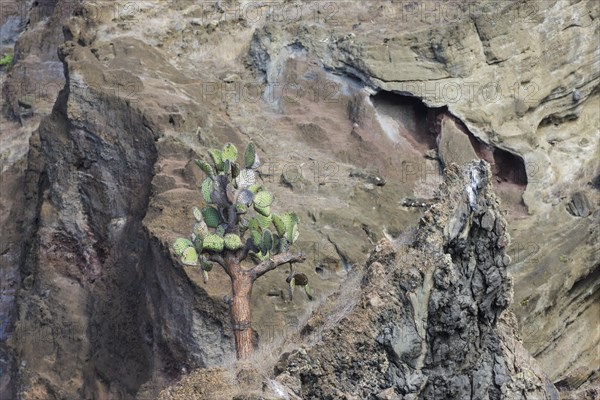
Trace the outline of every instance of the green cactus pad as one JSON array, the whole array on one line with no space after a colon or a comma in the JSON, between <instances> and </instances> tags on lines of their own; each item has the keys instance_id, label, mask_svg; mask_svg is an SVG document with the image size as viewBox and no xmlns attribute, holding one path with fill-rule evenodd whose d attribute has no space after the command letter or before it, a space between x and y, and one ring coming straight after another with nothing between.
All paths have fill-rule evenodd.
<instances>
[{"instance_id":1,"label":"green cactus pad","mask_svg":"<svg viewBox=\"0 0 600 400\"><path fill-rule=\"evenodd\" d=\"M271 249L273 244L273 240L271 232L269 230L265 230L263 233L261 245L260 244L262 254L264 255L268 253Z\"/></svg>"},{"instance_id":2,"label":"green cactus pad","mask_svg":"<svg viewBox=\"0 0 600 400\"><path fill-rule=\"evenodd\" d=\"M307 284L304 286L305 292L309 300L313 300L314 298L313 294L313 290L309 284Z\"/></svg>"},{"instance_id":3,"label":"green cactus pad","mask_svg":"<svg viewBox=\"0 0 600 400\"><path fill-rule=\"evenodd\" d=\"M221 237L222 237L226 234L225 233L227 226L226 224L220 224L216 229L216 234Z\"/></svg>"},{"instance_id":4,"label":"green cactus pad","mask_svg":"<svg viewBox=\"0 0 600 400\"><path fill-rule=\"evenodd\" d=\"M195 248L193 247L187 247L183 252L181 259L182 263L186 265L197 265L198 257L198 253L197 253Z\"/></svg>"},{"instance_id":5,"label":"green cactus pad","mask_svg":"<svg viewBox=\"0 0 600 400\"><path fill-rule=\"evenodd\" d=\"M281 251L279 252L286 253L289 251L289 243L285 237L280 237L280 245L279 249Z\"/></svg>"},{"instance_id":6,"label":"green cactus pad","mask_svg":"<svg viewBox=\"0 0 600 400\"><path fill-rule=\"evenodd\" d=\"M298 218L296 214L292 212L285 212L281 217L286 227L286 229L296 222L296 225L299 221Z\"/></svg>"},{"instance_id":7,"label":"green cactus pad","mask_svg":"<svg viewBox=\"0 0 600 400\"><path fill-rule=\"evenodd\" d=\"M225 161L227 160L231 162L229 163L234 163L237 159L238 150L237 149L232 143L227 143L224 147L222 153L222 160Z\"/></svg>"},{"instance_id":8,"label":"green cactus pad","mask_svg":"<svg viewBox=\"0 0 600 400\"><path fill-rule=\"evenodd\" d=\"M240 238L238 235L231 233L224 235L224 243L226 248L230 250L236 250L242 247L242 243Z\"/></svg>"},{"instance_id":9,"label":"green cactus pad","mask_svg":"<svg viewBox=\"0 0 600 400\"><path fill-rule=\"evenodd\" d=\"M239 188L246 188L256 183L256 178L255 173L253 170L249 169L244 169L242 170L241 170L239 175L236 179Z\"/></svg>"},{"instance_id":10,"label":"green cactus pad","mask_svg":"<svg viewBox=\"0 0 600 400\"><path fill-rule=\"evenodd\" d=\"M213 182L212 178L206 178L202 183L201 188L202 196L205 202L208 203L212 203L211 194L213 190Z\"/></svg>"},{"instance_id":11,"label":"green cactus pad","mask_svg":"<svg viewBox=\"0 0 600 400\"><path fill-rule=\"evenodd\" d=\"M209 234L204 238L203 243L203 247L204 249L216 252L220 252L223 250L224 246L224 242L223 238L215 234Z\"/></svg>"},{"instance_id":12,"label":"green cactus pad","mask_svg":"<svg viewBox=\"0 0 600 400\"><path fill-rule=\"evenodd\" d=\"M285 236L288 242L292 244L297 240L299 235L298 226L298 218L296 214L292 212L287 212L281 217L285 227Z\"/></svg>"},{"instance_id":13,"label":"green cactus pad","mask_svg":"<svg viewBox=\"0 0 600 400\"><path fill-rule=\"evenodd\" d=\"M280 216L279 216L275 214L271 214L273 223L279 236L284 236L285 232L285 226L283 221Z\"/></svg>"},{"instance_id":14,"label":"green cactus pad","mask_svg":"<svg viewBox=\"0 0 600 400\"><path fill-rule=\"evenodd\" d=\"M258 261L263 261L269 258L270 254L268 251L264 256L261 252L257 252L259 253L251 253L251 255L255 257Z\"/></svg>"},{"instance_id":15,"label":"green cactus pad","mask_svg":"<svg viewBox=\"0 0 600 400\"><path fill-rule=\"evenodd\" d=\"M272 214L271 213L270 207L260 207L255 204L254 207L255 211L260 214L266 217L268 217Z\"/></svg>"},{"instance_id":16,"label":"green cactus pad","mask_svg":"<svg viewBox=\"0 0 600 400\"><path fill-rule=\"evenodd\" d=\"M258 247L260 247L262 240L262 236L259 232L259 231L251 229L250 232L250 236L254 245Z\"/></svg>"},{"instance_id":17,"label":"green cactus pad","mask_svg":"<svg viewBox=\"0 0 600 400\"><path fill-rule=\"evenodd\" d=\"M184 238L179 238L173 243L173 247L175 254L179 256L183 254L184 250L189 247L193 247L193 243L188 239Z\"/></svg>"},{"instance_id":18,"label":"green cactus pad","mask_svg":"<svg viewBox=\"0 0 600 400\"><path fill-rule=\"evenodd\" d=\"M223 175L229 176L230 172L231 174L232 162L229 160L224 160L223 162L223 166L224 165L222 170L221 173Z\"/></svg>"},{"instance_id":19,"label":"green cactus pad","mask_svg":"<svg viewBox=\"0 0 600 400\"><path fill-rule=\"evenodd\" d=\"M244 158L245 167L248 168L252 168L255 162L256 152L254 143L250 142L245 149Z\"/></svg>"},{"instance_id":20,"label":"green cactus pad","mask_svg":"<svg viewBox=\"0 0 600 400\"><path fill-rule=\"evenodd\" d=\"M280 239L279 235L275 234L273 234L272 237L272 241L273 241L271 249L271 253L273 254L277 254L280 253Z\"/></svg>"},{"instance_id":21,"label":"green cactus pad","mask_svg":"<svg viewBox=\"0 0 600 400\"><path fill-rule=\"evenodd\" d=\"M253 218L248 221L248 228L254 230L259 231L261 230L260 223L257 218Z\"/></svg>"},{"instance_id":22,"label":"green cactus pad","mask_svg":"<svg viewBox=\"0 0 600 400\"><path fill-rule=\"evenodd\" d=\"M195 160L196 165L209 177L211 177L215 174L213 168L207 163L202 160Z\"/></svg>"},{"instance_id":23,"label":"green cactus pad","mask_svg":"<svg viewBox=\"0 0 600 400\"><path fill-rule=\"evenodd\" d=\"M209 150L212 159L214 164L217 171L223 171L224 165L221 151L213 149L214 150Z\"/></svg>"},{"instance_id":24,"label":"green cactus pad","mask_svg":"<svg viewBox=\"0 0 600 400\"><path fill-rule=\"evenodd\" d=\"M255 217L258 221L260 226L262 229L266 229L270 227L272 221L270 215L268 216L264 216L258 213L257 213Z\"/></svg>"},{"instance_id":25,"label":"green cactus pad","mask_svg":"<svg viewBox=\"0 0 600 400\"><path fill-rule=\"evenodd\" d=\"M220 217L218 210L213 207L206 207L202 209L202 214L205 222L208 227L215 228L219 225Z\"/></svg>"},{"instance_id":26,"label":"green cactus pad","mask_svg":"<svg viewBox=\"0 0 600 400\"><path fill-rule=\"evenodd\" d=\"M299 236L299 231L297 223L292 226L292 229L289 234L286 231L286 238L288 242L292 244L296 242Z\"/></svg>"},{"instance_id":27,"label":"green cactus pad","mask_svg":"<svg viewBox=\"0 0 600 400\"><path fill-rule=\"evenodd\" d=\"M200 237L196 237L193 241L195 249L199 253L202 251L203 247L202 239Z\"/></svg>"},{"instance_id":28,"label":"green cactus pad","mask_svg":"<svg viewBox=\"0 0 600 400\"><path fill-rule=\"evenodd\" d=\"M271 205L274 199L273 195L269 192L265 191L261 191L255 194L254 203L257 207L265 208Z\"/></svg>"},{"instance_id":29,"label":"green cactus pad","mask_svg":"<svg viewBox=\"0 0 600 400\"><path fill-rule=\"evenodd\" d=\"M258 169L259 168L261 164L258 154L256 152L254 162L250 168L254 170Z\"/></svg>"},{"instance_id":30,"label":"green cactus pad","mask_svg":"<svg viewBox=\"0 0 600 400\"><path fill-rule=\"evenodd\" d=\"M259 192L263 190L262 186L258 184L253 184L248 187L248 190L252 192L253 194L257 194Z\"/></svg>"},{"instance_id":31,"label":"green cactus pad","mask_svg":"<svg viewBox=\"0 0 600 400\"><path fill-rule=\"evenodd\" d=\"M205 221L201 221L194 224L192 231L198 238L203 239L209 232L208 227Z\"/></svg>"},{"instance_id":32,"label":"green cactus pad","mask_svg":"<svg viewBox=\"0 0 600 400\"><path fill-rule=\"evenodd\" d=\"M202 221L202 214L200 209L199 208L194 206L192 209L192 213L196 221L198 222Z\"/></svg>"}]
</instances>

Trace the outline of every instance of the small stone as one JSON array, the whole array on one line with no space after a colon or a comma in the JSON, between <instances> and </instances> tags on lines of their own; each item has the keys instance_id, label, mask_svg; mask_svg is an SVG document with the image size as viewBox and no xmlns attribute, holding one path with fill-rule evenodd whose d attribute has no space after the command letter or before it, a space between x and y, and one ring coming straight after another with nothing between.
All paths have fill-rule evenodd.
<instances>
[{"instance_id":1,"label":"small stone","mask_svg":"<svg viewBox=\"0 0 600 400\"><path fill-rule=\"evenodd\" d=\"M429 149L424 153L425 158L429 159L434 160L438 159L438 154L436 150L437 149Z\"/></svg>"},{"instance_id":2,"label":"small stone","mask_svg":"<svg viewBox=\"0 0 600 400\"><path fill-rule=\"evenodd\" d=\"M390 386L390 388L384 390L377 394L377 399L384 400L399 400L400 398L396 393L394 388Z\"/></svg>"},{"instance_id":3,"label":"small stone","mask_svg":"<svg viewBox=\"0 0 600 400\"><path fill-rule=\"evenodd\" d=\"M572 195L571 200L566 207L568 212L574 216L579 217L585 218L591 214L591 205L585 193L580 191L581 192L576 192Z\"/></svg>"},{"instance_id":4,"label":"small stone","mask_svg":"<svg viewBox=\"0 0 600 400\"><path fill-rule=\"evenodd\" d=\"M486 211L481 220L481 227L487 231L491 231L494 227L495 218L493 214L489 210L487 211Z\"/></svg>"}]
</instances>

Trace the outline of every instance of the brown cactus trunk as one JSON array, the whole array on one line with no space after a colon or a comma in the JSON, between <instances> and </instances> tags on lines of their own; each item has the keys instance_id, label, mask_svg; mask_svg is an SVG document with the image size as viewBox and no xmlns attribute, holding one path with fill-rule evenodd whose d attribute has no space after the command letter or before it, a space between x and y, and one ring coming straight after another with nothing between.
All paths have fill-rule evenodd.
<instances>
[{"instance_id":1,"label":"brown cactus trunk","mask_svg":"<svg viewBox=\"0 0 600 400\"><path fill-rule=\"evenodd\" d=\"M254 349L253 340L253 332L251 326L251 311L250 304L253 281L254 280L252 275L243 271L237 271L232 276L232 289L233 295L231 307L231 312L234 335L235 339L236 353L238 359L247 359Z\"/></svg>"}]
</instances>

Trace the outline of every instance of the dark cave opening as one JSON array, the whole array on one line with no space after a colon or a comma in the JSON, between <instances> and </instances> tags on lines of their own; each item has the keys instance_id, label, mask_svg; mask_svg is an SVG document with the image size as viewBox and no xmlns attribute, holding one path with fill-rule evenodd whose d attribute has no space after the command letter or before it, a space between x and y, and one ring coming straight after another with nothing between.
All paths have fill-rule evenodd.
<instances>
[{"instance_id":1,"label":"dark cave opening","mask_svg":"<svg viewBox=\"0 0 600 400\"><path fill-rule=\"evenodd\" d=\"M376 94L371 96L371 101L377 112L396 121L398 125L399 130L398 134L405 139L416 149L423 152L437 147L436 142L436 129L435 127L438 116L446 110L446 107L435 108L426 106L421 100L415 97L408 96L386 91L381 91Z\"/></svg>"},{"instance_id":2,"label":"dark cave opening","mask_svg":"<svg viewBox=\"0 0 600 400\"><path fill-rule=\"evenodd\" d=\"M379 116L382 129L397 129L397 140L404 140L425 157L431 157L430 151L434 149L440 151L438 145L443 126L443 121L449 119L453 121L456 128L467 136L476 156L490 163L494 180L494 186L506 205L518 212L527 211L522 196L528 184L526 163L522 157L507 150L486 143L474 135L460 119L451 114L447 107L429 107L418 98L387 91L381 91L371 97L371 101ZM392 126L389 121L395 121Z\"/></svg>"}]
</instances>

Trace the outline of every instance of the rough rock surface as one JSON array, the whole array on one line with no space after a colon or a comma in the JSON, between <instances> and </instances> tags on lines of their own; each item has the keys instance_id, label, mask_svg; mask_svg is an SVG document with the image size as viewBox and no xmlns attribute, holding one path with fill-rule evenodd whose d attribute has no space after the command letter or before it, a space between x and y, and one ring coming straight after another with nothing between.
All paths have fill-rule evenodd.
<instances>
[{"instance_id":1,"label":"rough rock surface","mask_svg":"<svg viewBox=\"0 0 600 400\"><path fill-rule=\"evenodd\" d=\"M569 392L583 381L596 381L600 271L597 110L600 104L597 47L599 5L594 0L570 1L477 2L431 13L425 2L366 2L326 3L330 8L304 8L297 19L274 5L233 0L209 2L78 2L63 0L4 2L1 16L2 50L13 49L16 63L0 70L3 89L0 137L0 263L0 395L10 398L68 399L75 398L150 398L194 368L222 364L233 356L226 297L231 289L224 273L216 270L207 286L196 269L178 266L167 250L171 240L189 231L189 208L198 203L197 185L201 178L191 161L226 140L241 145L253 139L269 163L261 172L282 204L293 204L302 217L300 246L312 260L301 267L316 287L317 300L288 302L266 295L285 286L285 273L267 276L255 287L253 324L266 351L277 352L276 341L297 331L312 310L347 278L348 272L365 262L370 247L382 238L402 242L401 232L419 220L422 207L403 207L408 196L429 205L441 180L437 140L442 120L450 115L467 135L477 156L492 162L495 189L502 198L513 239L511 271L515 279L515 310L525 343L554 382L569 379ZM458 150L472 154L465 140Z\"/></svg>"}]
</instances>

